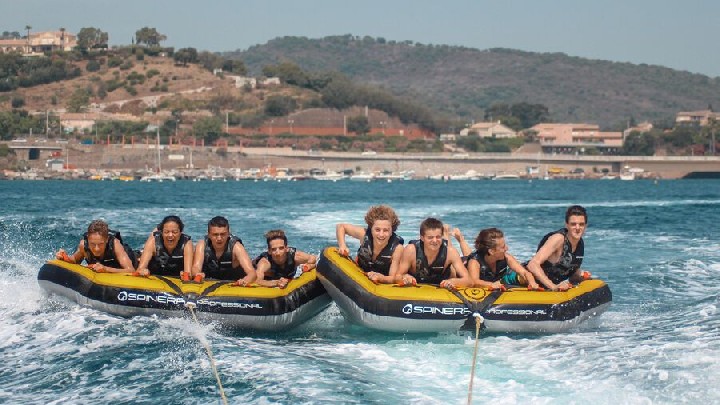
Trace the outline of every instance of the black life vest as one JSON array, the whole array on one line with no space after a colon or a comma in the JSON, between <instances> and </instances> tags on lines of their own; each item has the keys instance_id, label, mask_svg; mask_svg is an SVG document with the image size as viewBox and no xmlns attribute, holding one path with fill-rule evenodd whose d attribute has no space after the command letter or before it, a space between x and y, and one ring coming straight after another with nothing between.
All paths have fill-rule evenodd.
<instances>
[{"instance_id":1,"label":"black life vest","mask_svg":"<svg viewBox=\"0 0 720 405\"><path fill-rule=\"evenodd\" d=\"M172 252L168 252L164 245L162 234L158 231L153 232L155 240L155 254L148 267L151 273L155 275L178 276L180 272L184 270L184 248L187 242L191 240L191 236L181 233L179 241L175 248Z\"/></svg>"},{"instance_id":2,"label":"black life vest","mask_svg":"<svg viewBox=\"0 0 720 405\"><path fill-rule=\"evenodd\" d=\"M281 265L279 265L273 261L271 256L266 250L253 260L253 264L256 268L260 260L264 257L270 264L270 269L264 274L264 279L271 280L276 280L282 278L286 278L293 279L296 271L295 255L298 249L292 247L288 247L287 257L285 263Z\"/></svg>"},{"instance_id":3,"label":"black life vest","mask_svg":"<svg viewBox=\"0 0 720 405\"><path fill-rule=\"evenodd\" d=\"M443 239L439 252L433 263L429 264L425 255L423 247L423 242L420 240L412 240L408 243L415 245L416 253L416 268L414 276L419 283L439 284L443 280L448 279L450 275L450 266L445 267L445 263L447 259L448 245L448 241Z\"/></svg>"},{"instance_id":4,"label":"black life vest","mask_svg":"<svg viewBox=\"0 0 720 405\"><path fill-rule=\"evenodd\" d=\"M87 264L99 263L107 267L122 268L122 267L117 258L114 248L114 242L116 238L119 241L123 247L131 262L133 268L137 268L137 255L129 245L123 243L120 231L108 230L108 238L103 257L99 258L95 257L89 247L88 234L86 231L83 236L85 257Z\"/></svg>"},{"instance_id":5,"label":"black life vest","mask_svg":"<svg viewBox=\"0 0 720 405\"><path fill-rule=\"evenodd\" d=\"M468 257L468 260L476 260L479 264L480 271L479 272L479 278L484 281L493 282L500 280L507 272L509 268L506 257L496 261L495 266L496 271L494 272L486 262L484 258L485 254L481 252L475 251Z\"/></svg>"},{"instance_id":6,"label":"black life vest","mask_svg":"<svg viewBox=\"0 0 720 405\"><path fill-rule=\"evenodd\" d=\"M236 243L244 244L241 239L231 234L227 242L224 251L218 259L212 246L211 242L207 236L205 238L205 243L204 258L202 270L206 277L221 280L237 280L245 276L245 274L241 267L233 268L233 250Z\"/></svg>"},{"instance_id":7,"label":"black life vest","mask_svg":"<svg viewBox=\"0 0 720 405\"><path fill-rule=\"evenodd\" d=\"M370 227L366 231L361 245L357 253L357 262L360 268L367 272L371 271L381 273L385 275L389 275L390 268L393 253L396 247L404 244L404 239L393 232L387 245L381 251L375 259L373 259L373 241Z\"/></svg>"},{"instance_id":8,"label":"black life vest","mask_svg":"<svg viewBox=\"0 0 720 405\"><path fill-rule=\"evenodd\" d=\"M564 235L564 242L562 252L557 263L553 263L546 261L540 265L550 280L556 284L568 279L581 266L584 255L584 242L582 238L578 242L576 249L572 252L572 246L567 235L569 231L565 228L549 233L543 237L538 246L538 251L544 245L551 236L558 233Z\"/></svg>"}]
</instances>

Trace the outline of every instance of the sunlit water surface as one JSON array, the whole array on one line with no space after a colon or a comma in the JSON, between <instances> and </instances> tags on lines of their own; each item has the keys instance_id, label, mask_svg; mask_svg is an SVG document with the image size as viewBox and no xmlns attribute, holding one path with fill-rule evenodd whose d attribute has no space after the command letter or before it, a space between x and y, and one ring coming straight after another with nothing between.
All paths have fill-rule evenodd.
<instances>
[{"instance_id":1,"label":"sunlit water surface","mask_svg":"<svg viewBox=\"0 0 720 405\"><path fill-rule=\"evenodd\" d=\"M73 249L91 218L105 218L132 246L139 247L154 225L169 213L181 216L195 241L203 236L208 218L224 214L253 256L264 248L263 232L277 227L287 230L291 245L315 253L333 242L336 222L361 223L370 204L391 204L403 220L398 232L407 240L417 236L420 221L430 215L461 228L471 241L481 228L496 226L504 230L511 252L520 259L529 259L543 233L562 227L564 210L570 204L586 205L590 214L584 266L611 286L614 302L606 314L568 333L548 335L482 335L473 388L474 403L607 404L720 403L720 315L718 311L720 284L720 181L506 181L357 183L353 182L184 182L152 184L135 182L0 182L0 297L0 403L168 403L181 404L220 403L220 395L201 341L210 344L229 403L412 403L417 404L466 403L473 350L473 336L457 333L408 335L379 332L348 324L334 305L297 329L275 335L232 331L213 324L196 324L190 319L120 318L43 295L36 281L38 269L59 248Z\"/></svg>"}]
</instances>

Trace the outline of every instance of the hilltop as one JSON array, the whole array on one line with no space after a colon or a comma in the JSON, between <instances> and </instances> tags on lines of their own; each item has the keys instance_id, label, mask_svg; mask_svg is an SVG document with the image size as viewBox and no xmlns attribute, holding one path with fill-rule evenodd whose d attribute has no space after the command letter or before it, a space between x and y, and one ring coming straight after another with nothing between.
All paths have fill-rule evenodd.
<instances>
[{"instance_id":1,"label":"hilltop","mask_svg":"<svg viewBox=\"0 0 720 405\"><path fill-rule=\"evenodd\" d=\"M548 106L552 120L560 122L581 122L596 123L607 129L623 129L629 120L672 121L676 112L705 109L710 105L720 105L720 79L651 65L612 62L574 57L559 53L536 53L505 49L482 50L444 45L425 45L409 41L399 42L376 38L346 35L312 39L301 37L281 37L243 51L227 52L223 56L241 59L252 74L259 74L264 66L287 62L294 63L308 71L338 71L359 82L380 86L397 95L407 97L449 117L468 121L483 119L485 110L493 104L526 102Z\"/></svg>"}]
</instances>

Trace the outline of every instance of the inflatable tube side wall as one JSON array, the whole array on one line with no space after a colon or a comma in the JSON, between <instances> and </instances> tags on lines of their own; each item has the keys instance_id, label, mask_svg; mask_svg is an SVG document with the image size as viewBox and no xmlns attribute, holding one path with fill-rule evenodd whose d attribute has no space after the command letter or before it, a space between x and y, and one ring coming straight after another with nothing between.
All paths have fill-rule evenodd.
<instances>
[{"instance_id":1,"label":"inflatable tube side wall","mask_svg":"<svg viewBox=\"0 0 720 405\"><path fill-rule=\"evenodd\" d=\"M134 277L128 274L96 273L86 267L59 261L50 261L42 266L38 274L38 282L43 289L70 299L80 304L122 316L148 315L157 314L171 316L181 316L187 311L185 303L194 302L199 316L219 320L224 323L229 320L231 326L248 327L267 330L279 330L299 323L310 318L329 305L331 301L314 271L306 273L291 282L286 289L259 287L233 287L230 282L216 281L206 281L202 284L184 283L178 279L169 277Z\"/></svg>"},{"instance_id":2,"label":"inflatable tube side wall","mask_svg":"<svg viewBox=\"0 0 720 405\"><path fill-rule=\"evenodd\" d=\"M353 322L372 328L391 331L442 331L474 326L473 312L478 312L484 317L487 328L494 331L554 332L566 330L591 316L597 315L605 311L612 301L612 295L608 286L600 280L587 280L566 292L529 291L524 288L513 288L504 293L492 292L482 288L464 288L453 293L435 286L400 287L391 285L376 285L370 282L354 262L338 255L335 247L328 247L323 251L318 264L318 276L328 292L339 306L344 316Z\"/></svg>"},{"instance_id":3,"label":"inflatable tube side wall","mask_svg":"<svg viewBox=\"0 0 720 405\"><path fill-rule=\"evenodd\" d=\"M471 309L447 291L438 287L429 285L415 286L376 285L371 282L359 283L352 277L358 273L367 280L354 263L337 255L335 248L328 248L321 256L318 266L319 276L322 282L331 284L351 301L355 303L362 311L379 316L391 316L421 320L463 320L471 314ZM438 293L446 299L442 301L437 300Z\"/></svg>"}]
</instances>

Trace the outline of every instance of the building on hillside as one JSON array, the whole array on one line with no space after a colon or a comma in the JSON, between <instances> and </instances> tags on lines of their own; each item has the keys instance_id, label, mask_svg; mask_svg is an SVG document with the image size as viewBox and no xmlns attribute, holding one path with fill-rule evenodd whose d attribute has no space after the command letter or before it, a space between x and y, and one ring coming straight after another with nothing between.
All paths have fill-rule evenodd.
<instances>
[{"instance_id":1,"label":"building on hillside","mask_svg":"<svg viewBox=\"0 0 720 405\"><path fill-rule=\"evenodd\" d=\"M281 83L280 78L278 77L267 77L269 78L265 78L260 81L260 84L264 86L271 86L280 85Z\"/></svg>"},{"instance_id":2,"label":"building on hillside","mask_svg":"<svg viewBox=\"0 0 720 405\"><path fill-rule=\"evenodd\" d=\"M714 112L709 109L707 110L696 111L688 112L680 112L676 114L676 125L696 125L705 126L709 124L711 120L720 121L720 113Z\"/></svg>"},{"instance_id":3,"label":"building on hillside","mask_svg":"<svg viewBox=\"0 0 720 405\"><path fill-rule=\"evenodd\" d=\"M226 75L225 77L229 78L235 82L235 88L242 88L247 86L254 90L257 86L257 79L253 77L249 77L233 75Z\"/></svg>"},{"instance_id":4,"label":"building on hillside","mask_svg":"<svg viewBox=\"0 0 720 405\"><path fill-rule=\"evenodd\" d=\"M65 31L61 31L51 31L30 33L29 38L18 39L0 40L0 53L20 52L25 55L39 55L46 52L59 51L69 51L77 46L77 35Z\"/></svg>"},{"instance_id":5,"label":"building on hillside","mask_svg":"<svg viewBox=\"0 0 720 405\"><path fill-rule=\"evenodd\" d=\"M623 139L626 139L629 134L633 132L644 133L650 132L653 128L653 124L647 121L646 121L629 128L628 128L623 131Z\"/></svg>"},{"instance_id":6,"label":"building on hillside","mask_svg":"<svg viewBox=\"0 0 720 405\"><path fill-rule=\"evenodd\" d=\"M623 132L603 132L599 130L599 126L594 124L548 123L540 123L528 129L536 134L535 136L540 143L543 153L558 154L582 154L587 152L591 148L596 150L601 154L614 154L621 151L623 144Z\"/></svg>"},{"instance_id":7,"label":"building on hillside","mask_svg":"<svg viewBox=\"0 0 720 405\"><path fill-rule=\"evenodd\" d=\"M238 88L248 87L254 89L258 87L258 85L265 86L272 86L281 84L280 79L276 77L263 78L259 80L253 77L249 77L234 75L227 75L225 76L235 82L235 87Z\"/></svg>"},{"instance_id":8,"label":"building on hillside","mask_svg":"<svg viewBox=\"0 0 720 405\"><path fill-rule=\"evenodd\" d=\"M480 122L476 123L471 126L460 131L460 136L466 136L472 133L476 133L480 138L514 138L518 136L516 132L502 124L499 122Z\"/></svg>"}]
</instances>

